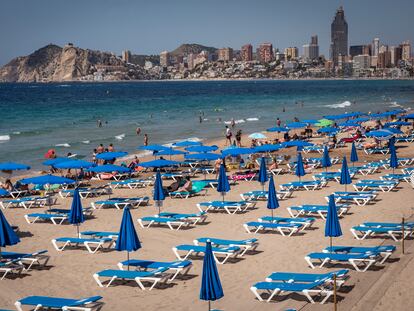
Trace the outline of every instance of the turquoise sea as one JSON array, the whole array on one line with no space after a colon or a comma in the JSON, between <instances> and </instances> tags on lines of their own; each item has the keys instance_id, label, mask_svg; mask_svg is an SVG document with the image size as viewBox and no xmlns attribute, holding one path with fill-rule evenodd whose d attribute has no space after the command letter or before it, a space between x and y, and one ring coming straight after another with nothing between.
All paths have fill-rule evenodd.
<instances>
[{"instance_id":1,"label":"turquoise sea","mask_svg":"<svg viewBox=\"0 0 414 311\"><path fill-rule=\"evenodd\" d=\"M325 115L354 111L373 112L389 110L397 108L414 108L414 81L359 80L273 81L256 81L162 82L98 83L5 84L0 84L0 161L15 161L27 163L35 168L41 168L44 152L53 147L61 157L70 152L89 158L94 147L101 143L106 145L113 143L117 149L132 152L143 143L143 133L148 133L151 143L169 143L179 140L196 137L201 139L222 137L224 129L224 122L234 118L244 133L261 131L274 125L278 116L283 123L291 121L295 117L302 119L319 118ZM141 135L137 136L136 127L143 129ZM103 126L97 127L97 120L102 120ZM203 120L201 124L199 120L201 114Z\"/></svg>"}]
</instances>

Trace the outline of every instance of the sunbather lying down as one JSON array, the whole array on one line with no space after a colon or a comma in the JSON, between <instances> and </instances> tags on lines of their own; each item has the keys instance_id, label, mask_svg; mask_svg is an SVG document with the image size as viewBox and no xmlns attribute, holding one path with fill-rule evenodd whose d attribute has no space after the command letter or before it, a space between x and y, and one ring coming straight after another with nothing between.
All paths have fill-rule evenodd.
<instances>
[{"instance_id":1,"label":"sunbather lying down","mask_svg":"<svg viewBox=\"0 0 414 311\"><path fill-rule=\"evenodd\" d=\"M176 190L179 192L190 192L192 189L192 183L189 176L186 176L185 179L185 184L181 187Z\"/></svg>"}]
</instances>

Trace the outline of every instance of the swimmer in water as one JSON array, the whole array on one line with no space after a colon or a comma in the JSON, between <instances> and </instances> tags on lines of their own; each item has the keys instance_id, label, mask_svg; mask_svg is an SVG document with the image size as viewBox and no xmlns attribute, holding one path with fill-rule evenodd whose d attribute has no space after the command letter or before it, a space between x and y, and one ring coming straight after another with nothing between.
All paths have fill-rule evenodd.
<instances>
[{"instance_id":1,"label":"swimmer in water","mask_svg":"<svg viewBox=\"0 0 414 311\"><path fill-rule=\"evenodd\" d=\"M141 128L139 126L138 128L137 126L136 131L137 136L139 136L141 132Z\"/></svg>"},{"instance_id":2,"label":"swimmer in water","mask_svg":"<svg viewBox=\"0 0 414 311\"><path fill-rule=\"evenodd\" d=\"M285 107L283 107L282 112L285 112Z\"/></svg>"}]
</instances>

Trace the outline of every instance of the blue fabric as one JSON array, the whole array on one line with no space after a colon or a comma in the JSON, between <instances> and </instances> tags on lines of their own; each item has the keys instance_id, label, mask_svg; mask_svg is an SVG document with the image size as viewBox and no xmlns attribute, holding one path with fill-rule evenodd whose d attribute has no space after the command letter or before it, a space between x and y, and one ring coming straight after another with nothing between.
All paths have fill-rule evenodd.
<instances>
[{"instance_id":1,"label":"blue fabric","mask_svg":"<svg viewBox=\"0 0 414 311\"><path fill-rule=\"evenodd\" d=\"M398 159L396 151L395 143L395 139L393 136L389 141L390 159L390 167L394 169L397 168L398 168Z\"/></svg>"},{"instance_id":2,"label":"blue fabric","mask_svg":"<svg viewBox=\"0 0 414 311\"><path fill-rule=\"evenodd\" d=\"M290 129L303 128L307 126L307 123L301 122L293 122L286 125L286 127Z\"/></svg>"},{"instance_id":3,"label":"blue fabric","mask_svg":"<svg viewBox=\"0 0 414 311\"><path fill-rule=\"evenodd\" d=\"M98 154L96 156L97 159L106 160L111 160L122 157L126 156L129 153L125 152L106 152Z\"/></svg>"},{"instance_id":4,"label":"blue fabric","mask_svg":"<svg viewBox=\"0 0 414 311\"><path fill-rule=\"evenodd\" d=\"M267 131L270 132L289 132L290 130L290 129L283 127L271 127L273 128L268 128Z\"/></svg>"},{"instance_id":5,"label":"blue fabric","mask_svg":"<svg viewBox=\"0 0 414 311\"><path fill-rule=\"evenodd\" d=\"M9 195L9 192L4 189L0 188L0 196L5 196Z\"/></svg>"},{"instance_id":6,"label":"blue fabric","mask_svg":"<svg viewBox=\"0 0 414 311\"><path fill-rule=\"evenodd\" d=\"M253 148L241 148L237 147L235 148L227 148L222 151L222 155L225 156L235 156L245 154L250 154L255 152Z\"/></svg>"},{"instance_id":7,"label":"blue fabric","mask_svg":"<svg viewBox=\"0 0 414 311\"><path fill-rule=\"evenodd\" d=\"M332 127L323 127L325 128L321 128L316 131L319 133L334 133L339 131L339 129Z\"/></svg>"},{"instance_id":8,"label":"blue fabric","mask_svg":"<svg viewBox=\"0 0 414 311\"><path fill-rule=\"evenodd\" d=\"M191 141L182 141L180 142L174 143L173 146L178 147L184 147L195 146L199 146L203 144L201 142Z\"/></svg>"},{"instance_id":9,"label":"blue fabric","mask_svg":"<svg viewBox=\"0 0 414 311\"><path fill-rule=\"evenodd\" d=\"M414 119L414 113L412 113L405 116L402 116L403 119Z\"/></svg>"},{"instance_id":10,"label":"blue fabric","mask_svg":"<svg viewBox=\"0 0 414 311\"><path fill-rule=\"evenodd\" d=\"M166 156L179 155L186 154L186 152L178 150L175 150L171 148L169 149L161 150L153 154L156 156Z\"/></svg>"},{"instance_id":11,"label":"blue fabric","mask_svg":"<svg viewBox=\"0 0 414 311\"><path fill-rule=\"evenodd\" d=\"M53 165L55 168L62 169L85 169L94 166L94 163L86 161L80 160L72 160L68 159L70 160L60 162Z\"/></svg>"},{"instance_id":12,"label":"blue fabric","mask_svg":"<svg viewBox=\"0 0 414 311\"><path fill-rule=\"evenodd\" d=\"M344 185L349 184L353 183L352 182L348 167L346 157L344 156L343 158L341 171L340 180L340 184Z\"/></svg>"},{"instance_id":13,"label":"blue fabric","mask_svg":"<svg viewBox=\"0 0 414 311\"><path fill-rule=\"evenodd\" d=\"M59 157L59 158L50 159L43 162L42 164L48 166L53 166L59 163L64 162L70 161L71 159L66 157L66 158Z\"/></svg>"},{"instance_id":14,"label":"blue fabric","mask_svg":"<svg viewBox=\"0 0 414 311\"><path fill-rule=\"evenodd\" d=\"M21 180L19 181L23 184L34 184L38 185L53 184L71 184L75 182L74 180L62 177L52 175L48 174L49 175L44 175L35 177L27 178Z\"/></svg>"},{"instance_id":15,"label":"blue fabric","mask_svg":"<svg viewBox=\"0 0 414 311\"><path fill-rule=\"evenodd\" d=\"M358 160L358 156L355 144L353 141L352 145L350 159L351 162L357 162Z\"/></svg>"},{"instance_id":16,"label":"blue fabric","mask_svg":"<svg viewBox=\"0 0 414 311\"><path fill-rule=\"evenodd\" d=\"M154 192L153 197L154 201L162 201L165 199L165 195L163 189L162 180L161 175L159 171L157 171L156 176L154 187Z\"/></svg>"},{"instance_id":17,"label":"blue fabric","mask_svg":"<svg viewBox=\"0 0 414 311\"><path fill-rule=\"evenodd\" d=\"M162 159L158 159L158 160L149 161L140 163L139 166L146 167L152 167L156 168L174 166L174 165L178 165L181 163L176 161L171 161Z\"/></svg>"},{"instance_id":18,"label":"blue fabric","mask_svg":"<svg viewBox=\"0 0 414 311\"><path fill-rule=\"evenodd\" d=\"M298 140L294 140L296 141L290 141L282 143L282 146L285 147L299 146L303 147L312 146L315 144L304 141Z\"/></svg>"},{"instance_id":19,"label":"blue fabric","mask_svg":"<svg viewBox=\"0 0 414 311\"><path fill-rule=\"evenodd\" d=\"M84 222L84 217L82 205L81 201L81 197L80 197L78 188L77 187L74 191L72 203L68 218L69 223L72 224L77 225Z\"/></svg>"},{"instance_id":20,"label":"blue fabric","mask_svg":"<svg viewBox=\"0 0 414 311\"><path fill-rule=\"evenodd\" d=\"M0 170L7 170L11 171L16 170L29 170L30 168L30 166L22 164L11 162L2 162L4 163L0 163Z\"/></svg>"},{"instance_id":21,"label":"blue fabric","mask_svg":"<svg viewBox=\"0 0 414 311\"><path fill-rule=\"evenodd\" d=\"M6 219L2 211L0 209L0 247L2 247L14 245L20 242L20 240Z\"/></svg>"},{"instance_id":22,"label":"blue fabric","mask_svg":"<svg viewBox=\"0 0 414 311\"><path fill-rule=\"evenodd\" d=\"M230 186L226 173L225 167L222 163L220 166L219 173L218 182L217 191L223 194L224 193L230 191Z\"/></svg>"},{"instance_id":23,"label":"blue fabric","mask_svg":"<svg viewBox=\"0 0 414 311\"><path fill-rule=\"evenodd\" d=\"M87 170L92 172L99 173L108 173L115 172L122 173L129 172L132 170L126 167L115 165L109 164L105 164L107 165L100 165L89 169Z\"/></svg>"},{"instance_id":24,"label":"blue fabric","mask_svg":"<svg viewBox=\"0 0 414 311\"><path fill-rule=\"evenodd\" d=\"M314 124L318 123L318 120L314 119L307 119L300 121L304 123Z\"/></svg>"},{"instance_id":25,"label":"blue fabric","mask_svg":"<svg viewBox=\"0 0 414 311\"><path fill-rule=\"evenodd\" d=\"M338 124L339 126L344 127L359 127L360 125L360 124L352 120L348 120L350 121L343 122Z\"/></svg>"},{"instance_id":26,"label":"blue fabric","mask_svg":"<svg viewBox=\"0 0 414 311\"><path fill-rule=\"evenodd\" d=\"M121 224L118 237L116 244L116 251L126 251L128 252L135 251L141 248L141 244L137 235L132 218L130 212L129 207L125 207L123 211L123 215Z\"/></svg>"},{"instance_id":27,"label":"blue fabric","mask_svg":"<svg viewBox=\"0 0 414 311\"><path fill-rule=\"evenodd\" d=\"M188 152L203 153L208 152L212 152L218 150L218 146L214 145L210 146L206 146L200 145L202 146L191 146L184 149L188 151Z\"/></svg>"},{"instance_id":28,"label":"blue fabric","mask_svg":"<svg viewBox=\"0 0 414 311\"><path fill-rule=\"evenodd\" d=\"M337 214L337 210L333 194L332 193L329 197L328 211L327 214L325 228L325 236L328 237L337 237L342 236L342 233L340 224L339 219Z\"/></svg>"},{"instance_id":29,"label":"blue fabric","mask_svg":"<svg viewBox=\"0 0 414 311\"><path fill-rule=\"evenodd\" d=\"M385 123L384 127L397 126L407 126L411 125L411 122L401 121L396 121L394 122L389 122Z\"/></svg>"},{"instance_id":30,"label":"blue fabric","mask_svg":"<svg viewBox=\"0 0 414 311\"><path fill-rule=\"evenodd\" d=\"M196 153L194 154L187 154L184 156L186 160L187 159L202 161L211 161L219 159L221 157L219 154L209 153Z\"/></svg>"},{"instance_id":31,"label":"blue fabric","mask_svg":"<svg viewBox=\"0 0 414 311\"><path fill-rule=\"evenodd\" d=\"M302 160L302 155L299 151L297 158L297 163L295 171L295 175L299 177L304 176L306 174L304 169L303 158Z\"/></svg>"},{"instance_id":32,"label":"blue fabric","mask_svg":"<svg viewBox=\"0 0 414 311\"><path fill-rule=\"evenodd\" d=\"M144 150L153 151L159 151L169 149L169 147L153 144L155 145L141 146L136 149Z\"/></svg>"},{"instance_id":33,"label":"blue fabric","mask_svg":"<svg viewBox=\"0 0 414 311\"><path fill-rule=\"evenodd\" d=\"M282 146L281 144L266 144L264 145L258 146L254 148L254 152L271 152L279 150L283 147Z\"/></svg>"},{"instance_id":34,"label":"blue fabric","mask_svg":"<svg viewBox=\"0 0 414 311\"><path fill-rule=\"evenodd\" d=\"M267 170L266 165L265 158L263 157L261 157L260 169L259 170L258 181L262 184L266 183L268 180Z\"/></svg>"},{"instance_id":35,"label":"blue fabric","mask_svg":"<svg viewBox=\"0 0 414 311\"><path fill-rule=\"evenodd\" d=\"M377 138L393 136L394 134L393 132L389 131L390 128L385 129L387 130L377 130L371 131L365 134L368 137L377 137Z\"/></svg>"},{"instance_id":36,"label":"blue fabric","mask_svg":"<svg viewBox=\"0 0 414 311\"><path fill-rule=\"evenodd\" d=\"M269 182L268 194L267 207L269 209L275 209L279 207L279 203L277 197L274 183L273 176L271 176Z\"/></svg>"},{"instance_id":37,"label":"blue fabric","mask_svg":"<svg viewBox=\"0 0 414 311\"><path fill-rule=\"evenodd\" d=\"M322 158L322 167L328 168L326 167L331 167L332 165L329 153L329 151L326 145L324 146L324 150Z\"/></svg>"},{"instance_id":38,"label":"blue fabric","mask_svg":"<svg viewBox=\"0 0 414 311\"><path fill-rule=\"evenodd\" d=\"M201 285L200 294L199 299L209 301L214 301L219 299L223 297L224 295L219 276L215 260L212 251L211 242L208 241L206 244L206 248L203 263L203 271Z\"/></svg>"}]
</instances>

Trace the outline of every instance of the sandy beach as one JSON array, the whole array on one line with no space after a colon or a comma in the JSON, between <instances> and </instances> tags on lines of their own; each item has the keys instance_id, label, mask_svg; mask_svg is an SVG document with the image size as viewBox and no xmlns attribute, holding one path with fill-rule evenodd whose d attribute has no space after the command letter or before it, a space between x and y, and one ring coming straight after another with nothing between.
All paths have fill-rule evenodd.
<instances>
[{"instance_id":1,"label":"sandy beach","mask_svg":"<svg viewBox=\"0 0 414 311\"><path fill-rule=\"evenodd\" d=\"M117 263L126 259L126 253L113 250L90 254L82 249L57 252L50 243L53 238L76 235L76 228L69 224L55 225L48 223L27 224L24 214L43 211L47 208L36 208L28 210L21 208L11 208L3 211L10 223L19 226L21 242L6 250L30 252L46 249L51 257L48 266L41 270L34 269L15 279L10 278L0 281L0 307L12 309L15 301L28 295L42 295L79 298L95 295L103 296L104 310L207 310L207 302L198 300L202 270L202 258L192 259L193 267L187 276L167 284L166 288L155 288L151 291L139 289L135 282L124 284L117 283L109 288L100 288L93 279L93 274L104 269L117 269ZM194 239L202 237L237 239L258 238L260 244L256 252L218 266L225 297L212 303L213 307L222 310L284 310L290 308L301 310L332 310L332 298L324 305L309 303L304 296L291 295L284 299L267 303L258 301L249 289L255 282L263 281L272 272L279 271L320 273L334 270L329 268L311 270L303 258L307 253L319 251L329 245L329 239L324 237L325 221L319 218L311 229L289 237L284 237L277 233L247 234L243 227L244 223L271 214L266 208L266 201L259 201L254 209L241 214L209 213L206 223L178 231L171 230L166 227L152 227L143 230L135 220L135 225L143 247L131 254L130 258L166 261L176 260L171 248L180 244L192 244ZM365 221L399 222L403 218L413 220L413 188L409 183L401 182L397 190L379 194L375 204L363 206L353 204L348 214L340 219L343 236L333 240L335 245L374 246L385 244L397 245L397 249L389 261L361 274L351 269L349 279L339 292L338 310L404 310L414 303L414 298L410 292L412 280L414 245L411 240L406 241L406 254L401 254L401 243L390 239L376 238L357 241L348 229ZM326 204L325 197L335 191L343 190L344 186L330 181L326 187L315 191L294 191L292 198L280 201L280 207L275 211L275 215L289 217L286 207L303 204ZM113 209L94 210L93 217L82 224L81 230L118 231L123 211ZM209 189L206 196L196 196L186 199L165 199L162 211L185 213L198 213L196 203L220 199L221 195L213 189ZM241 193L262 188L257 181L239 181L226 196L226 200L240 200ZM124 197L151 196L153 186L140 189L115 189L113 196ZM156 214L157 210L151 199L149 205L130 210L134 219ZM414 157L414 145L407 143L398 143L398 157ZM388 158L388 155L368 155L359 150L360 163ZM274 177L277 185L298 179L293 174L285 174ZM333 150L330 156L349 156L350 146ZM71 198L59 199L56 208L70 208ZM91 202L105 198L82 199L83 207L90 206ZM370 180L392 171L381 169L379 173L369 175ZM295 148L281 150L278 154L296 154ZM223 146L224 140L204 142ZM328 171L336 171L341 168L338 163ZM308 174L302 180L312 180L312 175ZM365 177L358 174L354 181ZM321 156L309 152L306 156ZM325 169L316 169L314 173L320 172ZM244 135L243 140L247 144L248 140ZM316 137L313 142L322 141ZM198 175L197 179L202 179L203 175Z\"/></svg>"}]
</instances>

